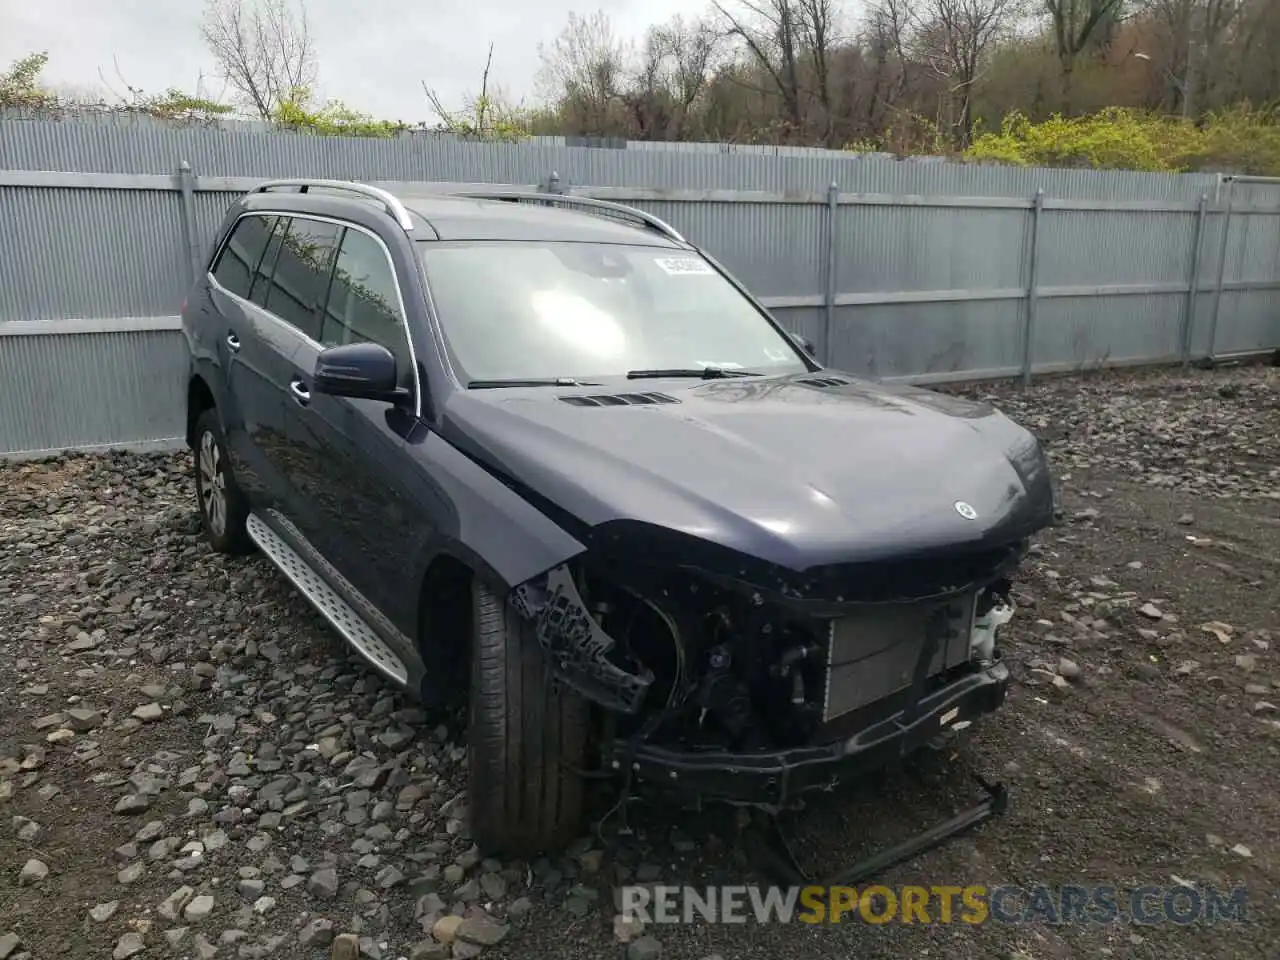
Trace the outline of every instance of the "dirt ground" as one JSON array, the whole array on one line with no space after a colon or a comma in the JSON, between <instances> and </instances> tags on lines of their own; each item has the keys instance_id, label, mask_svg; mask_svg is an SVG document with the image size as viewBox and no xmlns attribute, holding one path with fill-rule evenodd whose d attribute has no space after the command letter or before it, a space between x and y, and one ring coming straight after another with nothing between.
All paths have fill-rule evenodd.
<instances>
[{"instance_id":1,"label":"dirt ground","mask_svg":"<svg viewBox=\"0 0 1280 960\"><path fill-rule=\"evenodd\" d=\"M1247 919L1208 924L1112 923L657 925L629 948L615 940L613 886L630 880L729 885L757 880L732 811L686 812L642 801L628 805L626 835L616 815L554 862L481 862L465 833L464 749L455 718L427 717L359 665L262 557L230 561L211 554L198 537L187 455L68 457L42 463L0 465L0 939L0 958L328 957L335 934L353 933L367 957L747 958L1275 958L1280 937L1280 630L1276 576L1280 549L1280 369L1259 366L1215 371L1119 373L958 390L991 400L1045 439L1061 489L1061 523L1044 534L1017 584L1018 611L1004 642L1015 679L1006 708L977 726L955 755L823 797L785 823L798 851L821 873L932 822L974 799L970 771L1002 780L1012 792L1007 814L880 878L891 885L1114 885L1124 895L1137 887L1247 889ZM448 915L470 916L464 937L450 940Z\"/></svg>"}]
</instances>

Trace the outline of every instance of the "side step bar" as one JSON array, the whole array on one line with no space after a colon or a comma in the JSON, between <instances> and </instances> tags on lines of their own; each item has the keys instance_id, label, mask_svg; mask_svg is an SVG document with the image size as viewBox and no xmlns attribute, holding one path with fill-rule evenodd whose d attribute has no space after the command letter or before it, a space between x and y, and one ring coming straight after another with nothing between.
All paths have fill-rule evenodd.
<instances>
[{"instance_id":1,"label":"side step bar","mask_svg":"<svg viewBox=\"0 0 1280 960\"><path fill-rule=\"evenodd\" d=\"M353 648L377 671L400 685L407 684L408 668L392 649L371 629L363 618L308 564L304 558L255 513L247 518L247 532L256 545Z\"/></svg>"}]
</instances>

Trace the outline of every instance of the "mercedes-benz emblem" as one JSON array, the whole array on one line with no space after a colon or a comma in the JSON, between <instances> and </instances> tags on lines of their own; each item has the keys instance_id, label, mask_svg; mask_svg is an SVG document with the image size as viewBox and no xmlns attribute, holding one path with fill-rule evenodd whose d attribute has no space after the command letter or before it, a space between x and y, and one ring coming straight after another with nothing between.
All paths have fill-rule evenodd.
<instances>
[{"instance_id":1,"label":"mercedes-benz emblem","mask_svg":"<svg viewBox=\"0 0 1280 960\"><path fill-rule=\"evenodd\" d=\"M954 505L955 510L963 517L969 520L973 520L977 519L978 515L977 511L969 503L962 501L956 501Z\"/></svg>"}]
</instances>

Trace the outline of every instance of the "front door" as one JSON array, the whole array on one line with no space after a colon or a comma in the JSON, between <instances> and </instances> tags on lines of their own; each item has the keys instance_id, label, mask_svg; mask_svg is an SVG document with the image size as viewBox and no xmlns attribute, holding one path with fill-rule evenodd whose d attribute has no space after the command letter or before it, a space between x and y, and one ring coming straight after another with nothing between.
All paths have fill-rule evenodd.
<instances>
[{"instance_id":1,"label":"front door","mask_svg":"<svg viewBox=\"0 0 1280 960\"><path fill-rule=\"evenodd\" d=\"M308 466L299 473L293 493L306 504L295 512L301 532L356 591L407 637L415 636L418 595L411 560L423 533L414 520L412 502L403 479L408 458L404 438L417 422L412 413L383 402L329 396L311 390L316 360L323 347L370 341L387 347L396 357L403 387L416 390L408 335L394 268L385 246L373 233L348 225L342 234L317 341L304 344L294 357L288 408L292 444Z\"/></svg>"}]
</instances>

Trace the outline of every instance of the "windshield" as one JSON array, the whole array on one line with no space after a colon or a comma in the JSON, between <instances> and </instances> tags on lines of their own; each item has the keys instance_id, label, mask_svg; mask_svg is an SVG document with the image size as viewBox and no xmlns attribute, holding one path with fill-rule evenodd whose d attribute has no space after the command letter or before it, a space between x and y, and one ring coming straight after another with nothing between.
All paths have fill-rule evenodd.
<instances>
[{"instance_id":1,"label":"windshield","mask_svg":"<svg viewBox=\"0 0 1280 960\"><path fill-rule=\"evenodd\" d=\"M433 242L422 245L422 259L438 317L453 360L466 380L492 381L621 376L635 371L716 369L781 375L808 370L796 347L702 257L685 251L655 247L575 242Z\"/></svg>"}]
</instances>

